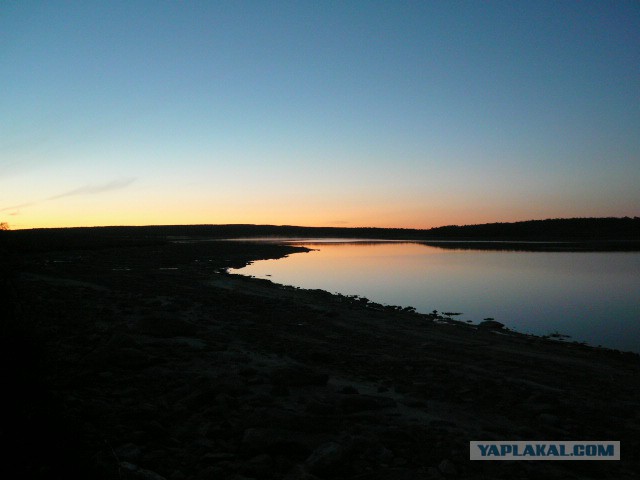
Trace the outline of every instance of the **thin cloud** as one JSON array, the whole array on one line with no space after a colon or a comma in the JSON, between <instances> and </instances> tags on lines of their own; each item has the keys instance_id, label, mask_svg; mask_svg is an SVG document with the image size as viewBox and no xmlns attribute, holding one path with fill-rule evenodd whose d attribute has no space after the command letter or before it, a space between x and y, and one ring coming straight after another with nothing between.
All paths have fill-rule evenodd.
<instances>
[{"instance_id":1,"label":"thin cloud","mask_svg":"<svg viewBox=\"0 0 640 480\"><path fill-rule=\"evenodd\" d=\"M95 185L88 185L72 190L41 200L33 201L11 206L0 208L0 213L9 210L15 211L10 215L18 215L20 209L36 205L47 201L54 200L71 196L84 195L90 195L103 193L117 190L125 188L134 182L137 178L131 177L129 178L118 179L107 183Z\"/></svg>"},{"instance_id":2,"label":"thin cloud","mask_svg":"<svg viewBox=\"0 0 640 480\"><path fill-rule=\"evenodd\" d=\"M121 189L125 188L134 182L137 178L126 178L112 181L104 184L94 185L88 185L57 195L47 198L47 200L53 200L71 196L84 195L90 195L102 193Z\"/></svg>"},{"instance_id":3,"label":"thin cloud","mask_svg":"<svg viewBox=\"0 0 640 480\"><path fill-rule=\"evenodd\" d=\"M15 210L19 210L19 209L35 205L35 204L40 203L35 201L33 202L29 202L11 206L3 208L0 209L0 211Z\"/></svg>"}]
</instances>

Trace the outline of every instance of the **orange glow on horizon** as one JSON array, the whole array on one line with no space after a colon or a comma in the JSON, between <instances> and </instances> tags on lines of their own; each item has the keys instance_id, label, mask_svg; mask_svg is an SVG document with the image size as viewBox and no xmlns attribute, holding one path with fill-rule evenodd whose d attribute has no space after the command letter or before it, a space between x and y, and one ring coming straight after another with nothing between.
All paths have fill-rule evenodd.
<instances>
[{"instance_id":1,"label":"orange glow on horizon","mask_svg":"<svg viewBox=\"0 0 640 480\"><path fill-rule=\"evenodd\" d=\"M469 199L459 198L433 205L413 203L387 202L381 198L367 202L341 203L340 199L318 199L293 201L288 198L266 199L261 203L235 198L235 203L225 203L219 198L207 198L198 194L184 195L179 203L155 193L128 191L108 198L100 196L74 197L42 202L13 211L0 212L0 221L7 222L12 229L91 227L100 226L202 225L242 224L317 227L427 229L450 225L470 225L487 223L579 217L585 215L578 210L546 210L543 214L532 205L488 206L468 209ZM634 216L626 211L611 215L611 209L593 212L590 216Z\"/></svg>"}]
</instances>

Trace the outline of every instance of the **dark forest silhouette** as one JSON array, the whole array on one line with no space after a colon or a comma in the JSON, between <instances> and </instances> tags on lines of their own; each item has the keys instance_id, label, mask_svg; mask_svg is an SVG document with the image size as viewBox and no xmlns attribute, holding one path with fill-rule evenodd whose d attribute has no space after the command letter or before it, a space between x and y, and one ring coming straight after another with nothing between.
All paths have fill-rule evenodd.
<instances>
[{"instance_id":1,"label":"dark forest silhouette","mask_svg":"<svg viewBox=\"0 0 640 480\"><path fill-rule=\"evenodd\" d=\"M129 226L56 228L4 231L0 232L1 241L15 251L26 251L56 249L99 248L128 245L135 246L149 245L184 239L293 238L343 238L393 240L479 242L569 242L587 244L594 249L619 250L638 250L640 246L640 217L617 217L534 220L510 223L496 223L461 226L454 225L428 229L316 227L236 224L226 225L193 225Z\"/></svg>"}]
</instances>

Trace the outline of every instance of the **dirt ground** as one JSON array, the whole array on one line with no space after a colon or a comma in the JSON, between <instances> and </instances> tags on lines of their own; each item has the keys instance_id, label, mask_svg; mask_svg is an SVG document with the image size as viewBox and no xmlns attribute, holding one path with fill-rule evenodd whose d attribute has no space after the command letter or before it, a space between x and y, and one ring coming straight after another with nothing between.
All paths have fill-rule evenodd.
<instances>
[{"instance_id":1,"label":"dirt ground","mask_svg":"<svg viewBox=\"0 0 640 480\"><path fill-rule=\"evenodd\" d=\"M3 370L7 384L2 435L12 443L4 467L23 473L11 478L204 479L508 479L639 478L640 468L640 359L637 355L513 333L500 328L478 328L435 315L423 315L318 291L303 290L226 273L225 269L263 258L276 258L303 250L295 247L231 242L200 242L25 254L19 265L10 304L21 327L3 340ZM469 442L473 440L620 440L622 461L469 461Z\"/></svg>"}]
</instances>

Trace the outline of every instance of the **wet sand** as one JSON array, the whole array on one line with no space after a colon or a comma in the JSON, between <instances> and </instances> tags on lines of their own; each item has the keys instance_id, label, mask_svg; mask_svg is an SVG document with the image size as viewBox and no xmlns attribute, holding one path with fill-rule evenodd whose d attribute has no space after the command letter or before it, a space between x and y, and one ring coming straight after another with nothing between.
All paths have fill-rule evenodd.
<instances>
[{"instance_id":1,"label":"wet sand","mask_svg":"<svg viewBox=\"0 0 640 480\"><path fill-rule=\"evenodd\" d=\"M4 367L15 374L7 391L15 406L4 414L16 424L2 432L14 439L9 457L25 474L48 478L89 474L95 478L180 479L286 479L599 478L632 479L640 475L640 409L640 356L468 325L438 317L395 310L320 291L301 290L224 272L260 258L277 258L303 248L228 242L203 242L25 254L15 282L16 315L29 333L30 351L14 348ZM470 440L621 440L622 461L470 462ZM44 351L43 362L33 362L30 353Z\"/></svg>"}]
</instances>

